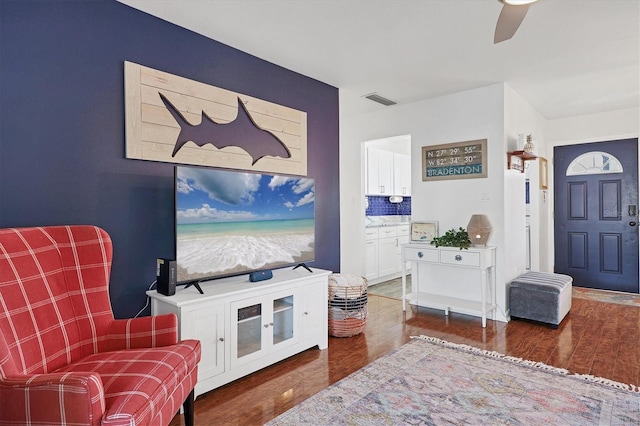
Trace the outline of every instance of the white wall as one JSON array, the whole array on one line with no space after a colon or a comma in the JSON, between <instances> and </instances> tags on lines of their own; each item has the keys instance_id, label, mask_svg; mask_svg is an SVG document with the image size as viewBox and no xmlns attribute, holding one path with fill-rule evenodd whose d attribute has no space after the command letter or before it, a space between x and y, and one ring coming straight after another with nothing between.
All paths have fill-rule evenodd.
<instances>
[{"instance_id":1,"label":"white wall","mask_svg":"<svg viewBox=\"0 0 640 426\"><path fill-rule=\"evenodd\" d=\"M400 135L398 136L370 141L366 141L366 147L375 147L383 150L406 155L411 155L411 135Z\"/></svg>"},{"instance_id":2,"label":"white wall","mask_svg":"<svg viewBox=\"0 0 640 426\"><path fill-rule=\"evenodd\" d=\"M549 160L548 191L539 190L538 161L529 163L532 209L532 269L553 271L553 146L634 137L638 137L640 126L640 112L638 108L586 116L547 121L523 98L506 84L497 84L482 88L404 105L398 105L367 114L340 117L341 272L363 274L364 220L363 142L402 135L412 135L412 219L439 220L441 234L449 228L465 227L473 213L486 214L494 227L488 245L497 246L497 299L499 307L499 319L506 320L506 284L524 269L526 260L524 253L524 174L507 170L506 152L515 149L518 133L532 134L536 148L536 154ZM485 138L489 141L488 177L483 179L469 179L432 182L421 182L421 148L425 146ZM490 194L490 201L481 200L481 194Z\"/></svg>"},{"instance_id":3,"label":"white wall","mask_svg":"<svg viewBox=\"0 0 640 426\"><path fill-rule=\"evenodd\" d=\"M364 208L362 170L362 142L398 135L410 134L412 142L412 219L438 220L441 233L451 228L466 227L471 215L478 213L487 215L493 228L488 244L497 246L497 300L503 314L506 310L506 299L504 267L507 260L504 244L510 230L505 229L505 197L506 141L504 130L504 105L505 87L502 83L482 88L405 105L398 105L374 112L357 116L341 117L340 169L341 187L341 272L362 274L362 264L364 241L364 222L362 212ZM488 142L488 178L421 182L421 148L425 146L486 138ZM481 201L482 193L491 195L489 201Z\"/></svg>"},{"instance_id":4,"label":"white wall","mask_svg":"<svg viewBox=\"0 0 640 426\"><path fill-rule=\"evenodd\" d=\"M539 179L539 160L527 162L527 173L525 174L510 170L506 171L505 182L505 188L513 192L508 196L517 198L510 203L505 203L505 208L515 210L506 212L507 217L516 222L510 226L515 236L507 241L507 251L512 258L508 259L508 270L505 276L513 278L523 271L516 270L517 260L524 256L522 252L525 248L524 243L518 236L523 234L522 228L526 226L523 210L525 206L524 190L520 191L525 185L525 175L530 178L531 270L552 272L553 268L549 266L548 249L548 230L551 212L549 202L548 191L540 190ZM505 85L505 132L508 140L507 144L510 151L523 148L517 146L517 139L519 134L531 134L535 148L534 153L538 156L549 158L551 150L547 147L546 134L546 120L526 100L507 85Z\"/></svg>"},{"instance_id":5,"label":"white wall","mask_svg":"<svg viewBox=\"0 0 640 426\"><path fill-rule=\"evenodd\" d=\"M640 129L640 108L633 108L596 114L564 118L547 121L547 137L549 146L554 146L622 139L639 137ZM552 155L551 151L548 155Z\"/></svg>"}]
</instances>

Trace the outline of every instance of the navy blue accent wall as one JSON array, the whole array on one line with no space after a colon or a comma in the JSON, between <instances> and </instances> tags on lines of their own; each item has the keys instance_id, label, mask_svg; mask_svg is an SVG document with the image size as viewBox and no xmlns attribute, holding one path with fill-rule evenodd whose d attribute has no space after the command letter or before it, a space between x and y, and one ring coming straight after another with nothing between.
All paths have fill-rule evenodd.
<instances>
[{"instance_id":1,"label":"navy blue accent wall","mask_svg":"<svg viewBox=\"0 0 640 426\"><path fill-rule=\"evenodd\" d=\"M338 89L267 62L134 9L113 0L75 1L1 0L0 5L0 227L70 224L95 224L105 229L113 238L114 252L110 294L115 315L119 318L132 316L145 305L145 291L154 279L156 258L174 256L173 168L171 164L125 159L123 64L125 60L308 112L308 176L316 179L316 210L317 220L316 261L310 265L339 272Z\"/></svg>"},{"instance_id":2,"label":"navy blue accent wall","mask_svg":"<svg viewBox=\"0 0 640 426\"><path fill-rule=\"evenodd\" d=\"M372 196L368 196L368 206L365 211L365 216L376 216L399 215L404 215L411 216L411 197L403 197L403 201L400 203L391 203L389 200L389 196Z\"/></svg>"}]
</instances>

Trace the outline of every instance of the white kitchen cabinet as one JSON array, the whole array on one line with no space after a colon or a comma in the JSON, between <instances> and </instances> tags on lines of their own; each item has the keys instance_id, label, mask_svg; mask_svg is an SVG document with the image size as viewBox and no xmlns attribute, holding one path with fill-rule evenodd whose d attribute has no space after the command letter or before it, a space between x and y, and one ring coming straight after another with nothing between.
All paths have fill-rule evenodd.
<instances>
[{"instance_id":1,"label":"white kitchen cabinet","mask_svg":"<svg viewBox=\"0 0 640 426\"><path fill-rule=\"evenodd\" d=\"M202 282L203 295L193 287L186 288L179 286L174 296L164 296L154 290L146 292L151 300L151 315L174 313L178 316L179 339L193 338L201 341L202 355L198 370L198 380L194 391L197 396L291 356L315 346L322 350L328 348L328 320L327 305L328 277L332 272L313 268L311 273L301 268L294 270L288 268L273 270L273 278L266 281L250 282L247 275L231 277Z\"/></svg>"},{"instance_id":2,"label":"white kitchen cabinet","mask_svg":"<svg viewBox=\"0 0 640 426\"><path fill-rule=\"evenodd\" d=\"M393 165L393 153L376 148L371 147L367 149L366 158L367 182L366 187L367 195L393 195L393 182L394 176Z\"/></svg>"},{"instance_id":3,"label":"white kitchen cabinet","mask_svg":"<svg viewBox=\"0 0 640 426\"><path fill-rule=\"evenodd\" d=\"M378 278L378 227L374 228L365 228L365 269L364 276L369 281Z\"/></svg>"},{"instance_id":4,"label":"white kitchen cabinet","mask_svg":"<svg viewBox=\"0 0 640 426\"><path fill-rule=\"evenodd\" d=\"M378 276L381 277L391 275L398 272L401 265L399 264L397 255L399 248L398 237L390 237L388 238L381 238L378 242L379 246L378 257Z\"/></svg>"},{"instance_id":5,"label":"white kitchen cabinet","mask_svg":"<svg viewBox=\"0 0 640 426\"><path fill-rule=\"evenodd\" d=\"M374 284L389 279L399 276L402 269L401 250L401 244L409 242L409 225L401 225L374 227L366 228L365 251L365 277Z\"/></svg>"},{"instance_id":6,"label":"white kitchen cabinet","mask_svg":"<svg viewBox=\"0 0 640 426\"><path fill-rule=\"evenodd\" d=\"M408 224L404 224L402 225L398 225L396 228L396 234L400 237L405 237L409 238L410 234L410 225Z\"/></svg>"},{"instance_id":7,"label":"white kitchen cabinet","mask_svg":"<svg viewBox=\"0 0 640 426\"><path fill-rule=\"evenodd\" d=\"M397 226L384 226L378 228L378 238L380 239L395 238L397 235Z\"/></svg>"},{"instance_id":8,"label":"white kitchen cabinet","mask_svg":"<svg viewBox=\"0 0 640 426\"><path fill-rule=\"evenodd\" d=\"M379 236L379 228L377 227L368 227L366 228L365 229L365 238L367 241L372 240L377 240Z\"/></svg>"},{"instance_id":9,"label":"white kitchen cabinet","mask_svg":"<svg viewBox=\"0 0 640 426\"><path fill-rule=\"evenodd\" d=\"M411 196L411 159L409 155L402 154L371 147L367 148L366 161L366 195L392 195Z\"/></svg>"},{"instance_id":10,"label":"white kitchen cabinet","mask_svg":"<svg viewBox=\"0 0 640 426\"><path fill-rule=\"evenodd\" d=\"M407 196L411 196L411 157L408 155L396 153L393 154L394 164L394 188L393 195Z\"/></svg>"},{"instance_id":11,"label":"white kitchen cabinet","mask_svg":"<svg viewBox=\"0 0 640 426\"><path fill-rule=\"evenodd\" d=\"M397 227L398 243L398 249L396 253L396 258L399 271L402 271L402 245L410 243L410 225L402 225ZM411 262L405 264L405 270L408 271L411 269Z\"/></svg>"}]
</instances>

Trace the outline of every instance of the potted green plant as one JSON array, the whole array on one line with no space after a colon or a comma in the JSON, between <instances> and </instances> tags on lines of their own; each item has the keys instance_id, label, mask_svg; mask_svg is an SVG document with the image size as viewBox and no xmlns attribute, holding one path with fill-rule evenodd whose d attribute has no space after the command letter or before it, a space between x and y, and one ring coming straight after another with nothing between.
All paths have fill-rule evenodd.
<instances>
[{"instance_id":1,"label":"potted green plant","mask_svg":"<svg viewBox=\"0 0 640 426\"><path fill-rule=\"evenodd\" d=\"M434 237L431 242L431 245L435 245L437 247L443 246L444 247L457 247L461 249L468 249L471 243L468 233L464 228L460 227L457 231L453 228L449 230L442 236L438 237Z\"/></svg>"}]
</instances>

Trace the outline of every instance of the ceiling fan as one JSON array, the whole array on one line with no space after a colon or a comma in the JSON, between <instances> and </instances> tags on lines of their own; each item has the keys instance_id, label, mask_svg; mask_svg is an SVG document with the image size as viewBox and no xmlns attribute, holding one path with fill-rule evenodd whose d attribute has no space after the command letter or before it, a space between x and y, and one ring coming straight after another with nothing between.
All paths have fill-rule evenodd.
<instances>
[{"instance_id":1,"label":"ceiling fan","mask_svg":"<svg viewBox=\"0 0 640 426\"><path fill-rule=\"evenodd\" d=\"M496 26L494 37L494 44L511 39L519 27L527 13L530 4L539 0L499 0L504 5L499 16Z\"/></svg>"}]
</instances>

